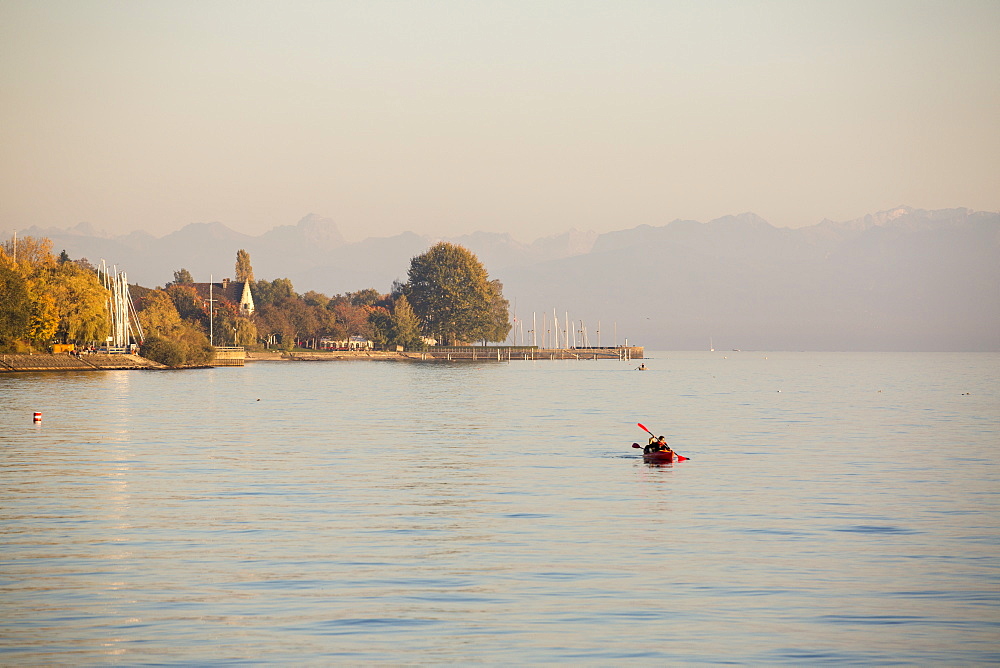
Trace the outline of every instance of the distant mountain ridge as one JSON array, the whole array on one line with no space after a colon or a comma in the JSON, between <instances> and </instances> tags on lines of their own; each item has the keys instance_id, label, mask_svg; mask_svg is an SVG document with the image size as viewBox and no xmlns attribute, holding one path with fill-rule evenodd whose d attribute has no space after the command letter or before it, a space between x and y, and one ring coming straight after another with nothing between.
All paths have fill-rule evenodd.
<instances>
[{"instance_id":1,"label":"distant mountain ridge","mask_svg":"<svg viewBox=\"0 0 1000 668\"><path fill-rule=\"evenodd\" d=\"M652 349L701 349L712 339L717 349L825 350L1000 350L1000 213L952 209L928 211L902 206L846 222L825 221L805 228L777 228L750 212L703 222L679 219L661 226L642 225L604 234L574 230L525 244L506 234L478 232L445 240L464 245L477 254L494 278L500 279L521 323L516 330L530 344L532 312L551 321L553 308L561 322L568 311L581 345L585 328L590 344L595 345L599 320L602 346L623 342L624 338ZM127 270L131 281L150 286L170 282L174 270L185 267L199 280L231 278L237 248L249 250L257 278L289 277L300 292L311 290L332 294L372 287L388 292L393 279L405 279L410 259L440 239L410 232L347 244L334 221L311 214L294 225L281 225L259 236L244 235L219 223L194 223L158 239L142 231L120 236L103 235L85 222L66 230L25 229L18 234L51 237L56 251L64 249L74 258L103 259ZM608 333L618 330L617 342Z\"/></svg>"}]
</instances>

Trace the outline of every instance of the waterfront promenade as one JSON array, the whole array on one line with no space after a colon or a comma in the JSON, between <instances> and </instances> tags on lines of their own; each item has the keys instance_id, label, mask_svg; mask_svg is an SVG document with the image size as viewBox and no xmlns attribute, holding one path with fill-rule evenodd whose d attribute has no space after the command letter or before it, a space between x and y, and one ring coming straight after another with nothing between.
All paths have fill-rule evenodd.
<instances>
[{"instance_id":1,"label":"waterfront promenade","mask_svg":"<svg viewBox=\"0 0 1000 668\"><path fill-rule=\"evenodd\" d=\"M361 350L351 351L248 351L238 365L231 359L219 359L205 366L241 366L245 363L260 362L374 361L443 362L476 362L532 360L576 360L617 359L622 360L643 359L644 347L637 346L605 348L542 349L530 347L499 346L495 347L471 346L467 347L435 348L425 351L406 352ZM67 353L50 354L0 354L0 373L52 371L139 370L165 369L169 367L137 355L86 354L78 356Z\"/></svg>"},{"instance_id":2,"label":"waterfront promenade","mask_svg":"<svg viewBox=\"0 0 1000 668\"><path fill-rule=\"evenodd\" d=\"M166 367L151 360L135 355L88 354L77 356L65 352L55 354L0 354L0 372L63 371L81 371L139 369L160 369Z\"/></svg>"}]
</instances>

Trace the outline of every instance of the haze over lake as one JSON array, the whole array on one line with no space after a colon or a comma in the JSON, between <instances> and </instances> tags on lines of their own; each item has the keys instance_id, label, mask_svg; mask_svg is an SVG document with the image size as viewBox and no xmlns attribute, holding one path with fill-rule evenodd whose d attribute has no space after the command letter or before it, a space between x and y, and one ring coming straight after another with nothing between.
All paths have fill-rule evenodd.
<instances>
[{"instance_id":1,"label":"haze over lake","mask_svg":"<svg viewBox=\"0 0 1000 668\"><path fill-rule=\"evenodd\" d=\"M109 372L0 375L0 438L4 484L3 563L0 655L7 664L280 663L284 664L567 663L595 665L704 663L980 665L1000 661L997 557L1000 550L1000 477L993 452L1000 432L1000 355L984 354L710 353L651 353L641 374L633 362L563 361L457 364L259 362L247 367L176 372ZM643 464L630 444L645 438L636 421L651 426L691 461L660 467Z\"/></svg>"},{"instance_id":2,"label":"haze over lake","mask_svg":"<svg viewBox=\"0 0 1000 668\"><path fill-rule=\"evenodd\" d=\"M954 209L931 211L900 207L849 221L827 221L794 229L775 227L753 213L704 222L678 220L640 225L602 234L574 230L526 243L505 234L472 233L452 239L477 254L493 278L500 280L516 321L508 343L540 343L556 317L564 324L558 329L580 345L617 345L625 340L654 349L748 349L894 351L1000 351L1000 213ZM71 257L110 258L129 273L130 281L150 287L167 283L179 267L188 268L200 282L231 276L237 249L249 250L257 278L289 277L300 294L313 290L329 295L370 288L387 293L395 280L406 280L411 258L426 251L435 239L412 232L347 244L335 220L309 215L294 225L280 225L260 236L245 235L221 224L193 224L159 238L138 232L125 236L103 235L88 225L67 230L30 228L21 233L52 238L55 250L67 249Z\"/></svg>"}]
</instances>

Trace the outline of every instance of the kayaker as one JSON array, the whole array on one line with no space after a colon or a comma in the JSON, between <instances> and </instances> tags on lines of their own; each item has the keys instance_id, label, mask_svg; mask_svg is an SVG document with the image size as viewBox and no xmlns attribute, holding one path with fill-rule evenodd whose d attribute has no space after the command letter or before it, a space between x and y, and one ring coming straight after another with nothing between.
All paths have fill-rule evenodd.
<instances>
[{"instance_id":1,"label":"kayaker","mask_svg":"<svg viewBox=\"0 0 1000 668\"><path fill-rule=\"evenodd\" d=\"M650 437L649 442L644 449L644 454L647 454L651 452L672 452L671 448L666 442L664 436Z\"/></svg>"}]
</instances>

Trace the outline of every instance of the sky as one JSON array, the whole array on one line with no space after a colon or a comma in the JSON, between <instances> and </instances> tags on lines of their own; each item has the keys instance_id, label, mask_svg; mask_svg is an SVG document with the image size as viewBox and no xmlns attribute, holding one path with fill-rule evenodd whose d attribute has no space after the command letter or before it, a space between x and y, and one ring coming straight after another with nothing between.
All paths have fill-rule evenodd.
<instances>
[{"instance_id":1,"label":"sky","mask_svg":"<svg viewBox=\"0 0 1000 668\"><path fill-rule=\"evenodd\" d=\"M478 231L505 232L525 242L575 229L604 232L684 218L703 221L751 210L780 228L813 225L824 219L847 220L894 207L1000 209L1000 2L959 0L701 1L438 1L406 2L0 0L0 229L71 226L84 221L116 235L142 229L159 237L190 223L215 221L254 236L312 213L335 220L348 241L409 231L446 237Z\"/></svg>"}]
</instances>

